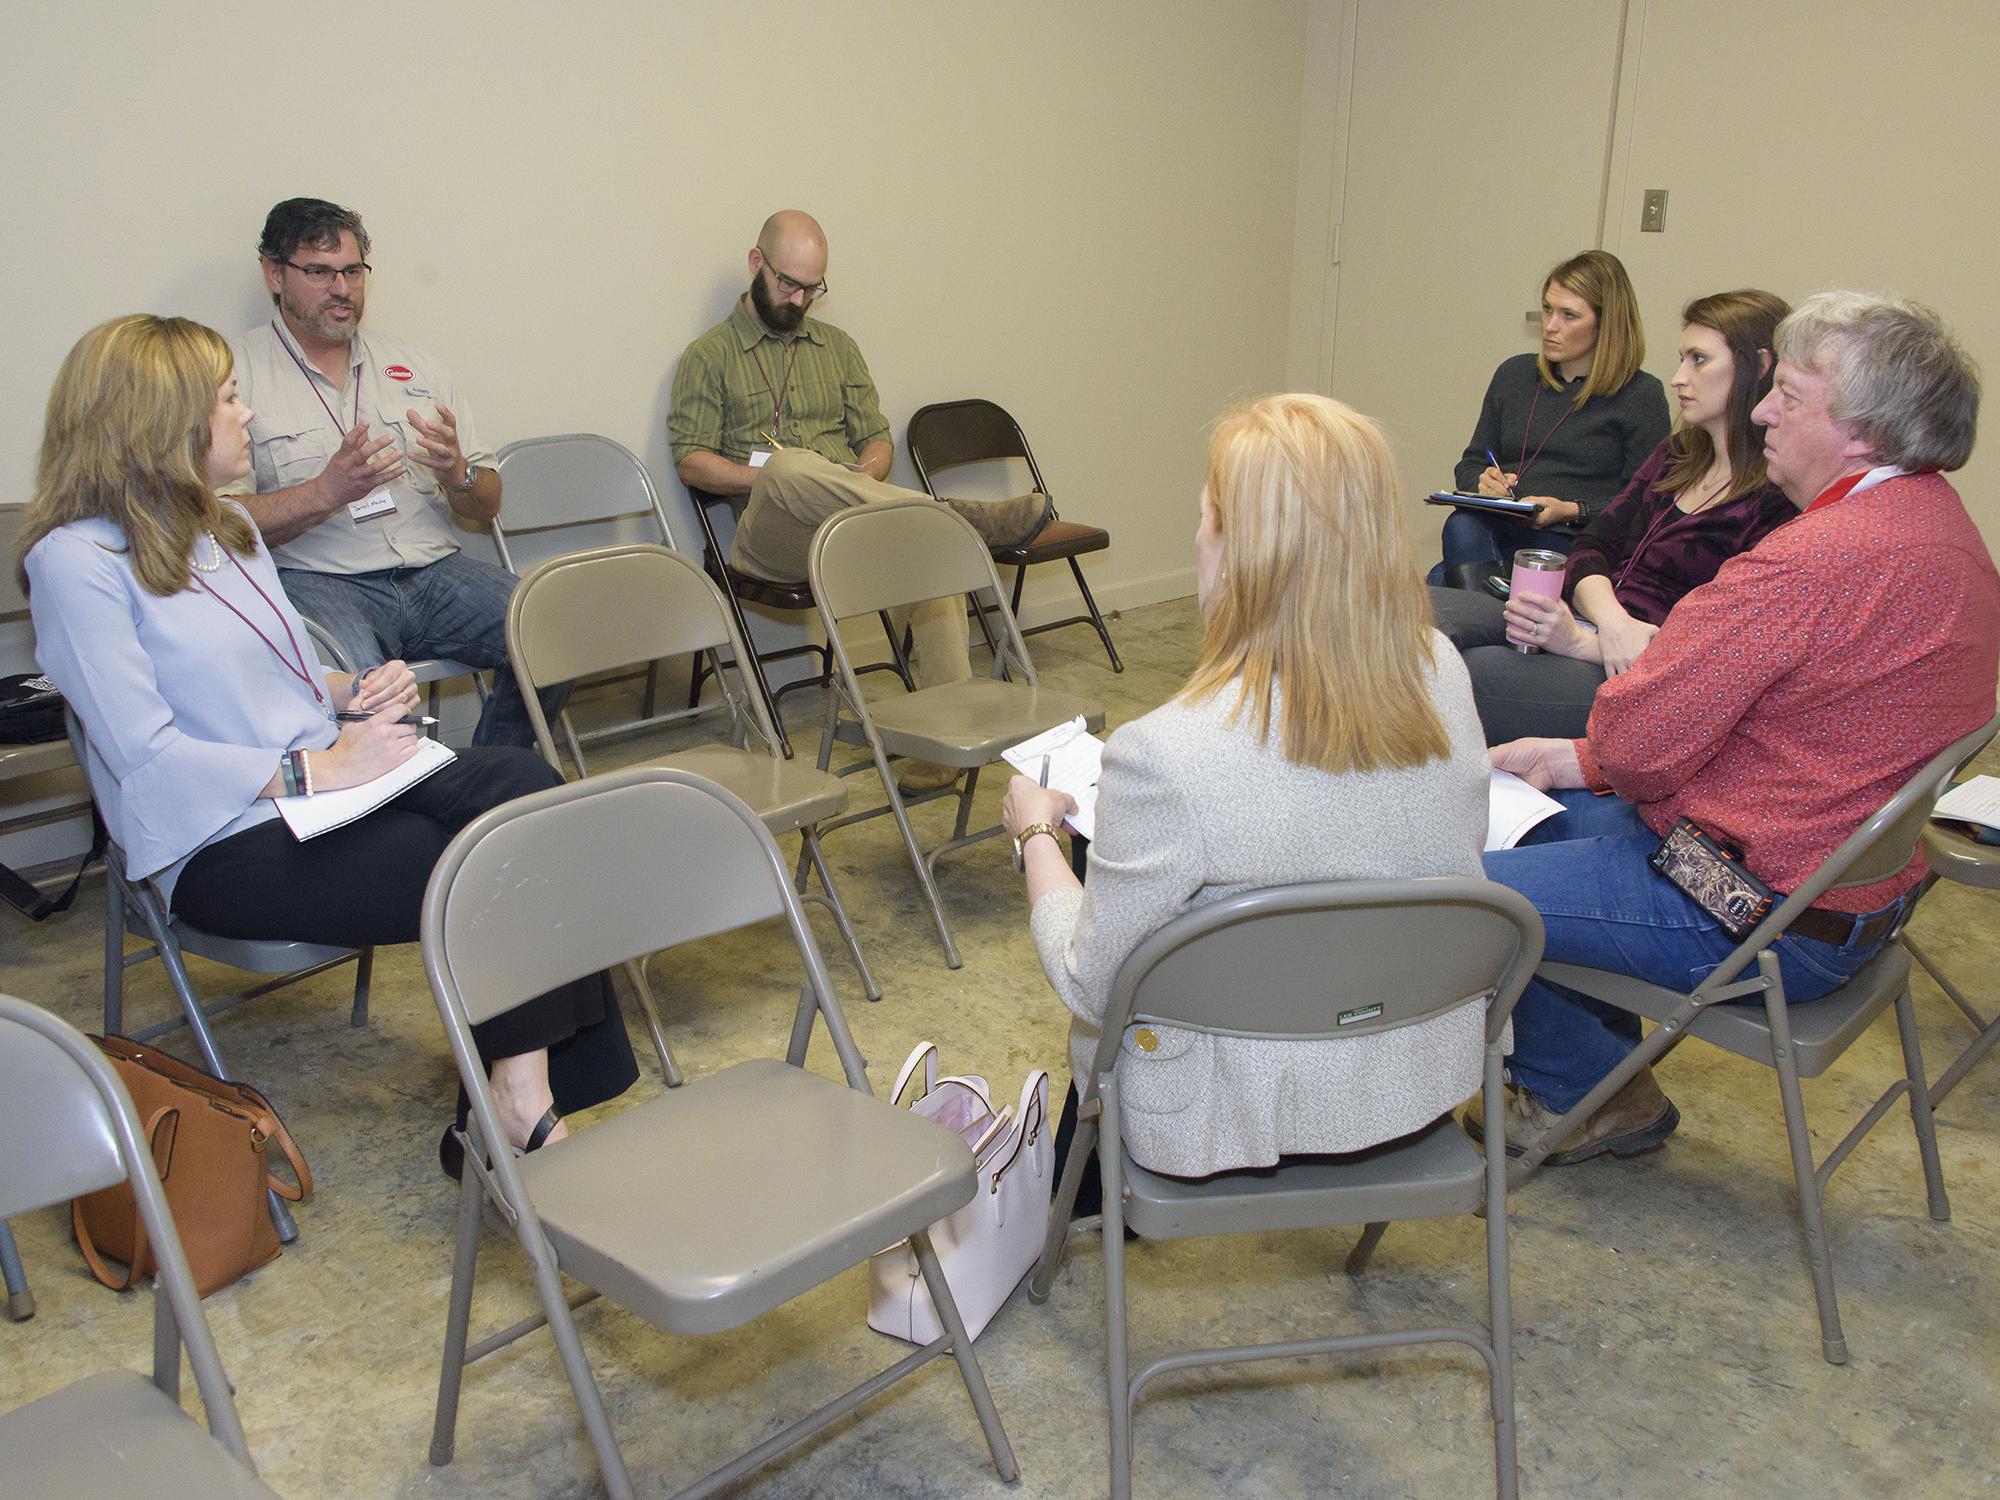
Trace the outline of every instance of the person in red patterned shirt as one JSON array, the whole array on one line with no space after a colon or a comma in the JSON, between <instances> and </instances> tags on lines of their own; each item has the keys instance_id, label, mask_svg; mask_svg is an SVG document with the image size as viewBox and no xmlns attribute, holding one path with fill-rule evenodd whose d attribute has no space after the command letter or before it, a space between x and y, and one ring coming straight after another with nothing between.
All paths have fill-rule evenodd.
<instances>
[{"instance_id":1,"label":"person in red patterned shirt","mask_svg":"<svg viewBox=\"0 0 2000 1500\"><path fill-rule=\"evenodd\" d=\"M1979 373L1932 310L1848 291L1810 297L1778 329L1775 386L1758 408L1769 476L1801 512L1683 598L1631 670L1604 683L1581 740L1522 739L1492 748L1492 762L1553 793L1566 806L1514 849L1486 855L1487 875L1525 894L1545 917L1547 959L1610 969L1675 988L1693 987L1736 946L1712 918L1646 862L1662 834L1684 816L1739 853L1744 866L1779 893L1795 888L1934 754L1992 717L2000 668L2000 573L1944 472L1962 467L1974 444ZM1568 1111L1638 1043L1638 1020L1536 979L1516 1006L1507 1116L1510 1151ZM1891 879L1829 892L1775 945L1788 998L1806 1002L1829 993L1878 952L1923 874L1921 855ZM1567 1138L1550 1164L1651 1150L1670 1136L1680 1116L1646 1069Z\"/></svg>"}]
</instances>

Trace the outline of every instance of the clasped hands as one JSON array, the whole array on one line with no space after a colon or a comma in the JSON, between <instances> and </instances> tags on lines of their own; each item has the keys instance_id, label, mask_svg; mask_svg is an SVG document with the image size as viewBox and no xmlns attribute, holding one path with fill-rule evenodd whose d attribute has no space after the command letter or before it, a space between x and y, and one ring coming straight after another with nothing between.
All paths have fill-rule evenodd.
<instances>
[{"instance_id":1,"label":"clasped hands","mask_svg":"<svg viewBox=\"0 0 2000 1500\"><path fill-rule=\"evenodd\" d=\"M402 721L420 706L420 691L412 670L402 660L391 660L354 679L352 695L342 711L368 713L368 719L341 722L338 740L326 750L312 752L315 791L363 784L395 768L416 752L420 728Z\"/></svg>"}]
</instances>

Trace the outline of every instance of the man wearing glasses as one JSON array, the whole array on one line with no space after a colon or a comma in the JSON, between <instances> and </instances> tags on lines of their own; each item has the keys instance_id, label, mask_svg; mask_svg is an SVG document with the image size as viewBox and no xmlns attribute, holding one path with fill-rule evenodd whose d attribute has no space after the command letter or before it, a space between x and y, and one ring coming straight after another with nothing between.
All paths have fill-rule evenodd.
<instances>
[{"instance_id":1,"label":"man wearing glasses","mask_svg":"<svg viewBox=\"0 0 2000 1500\"><path fill-rule=\"evenodd\" d=\"M492 451L478 442L467 404L445 367L408 342L361 328L369 275L369 238L358 213L322 200L299 198L278 203L265 220L258 253L276 314L233 342L239 393L254 412L251 427L254 493L239 494L275 557L287 593L301 613L325 627L362 671L386 659L454 658L495 674L472 743L533 745L532 731L507 659L504 620L514 575L461 553L453 516L482 527L500 512L501 480ZM552 714L567 695L559 689L542 696Z\"/></svg>"},{"instance_id":2,"label":"man wearing glasses","mask_svg":"<svg viewBox=\"0 0 2000 1500\"><path fill-rule=\"evenodd\" d=\"M731 548L730 563L743 572L780 582L805 578L810 543L820 523L840 510L865 503L930 497L886 483L894 448L866 363L851 336L807 313L826 294L827 240L815 219L795 209L771 215L748 254L751 285L727 318L688 345L673 378L668 428L679 477L691 488L747 498ZM970 676L964 609L956 599L928 601L912 608L913 675L920 688ZM1046 501L1037 494L999 502L966 502L958 506L991 542L1022 541L1041 525ZM911 790L949 783L955 771L912 766L901 779Z\"/></svg>"}]
</instances>

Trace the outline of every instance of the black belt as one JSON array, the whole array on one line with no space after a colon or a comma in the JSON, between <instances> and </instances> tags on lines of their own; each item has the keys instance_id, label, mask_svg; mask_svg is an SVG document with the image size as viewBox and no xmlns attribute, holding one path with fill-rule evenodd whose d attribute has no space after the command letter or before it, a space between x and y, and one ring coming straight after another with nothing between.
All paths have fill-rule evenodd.
<instances>
[{"instance_id":1,"label":"black belt","mask_svg":"<svg viewBox=\"0 0 2000 1500\"><path fill-rule=\"evenodd\" d=\"M1904 916L1904 903L1898 902L1895 906L1863 921L1852 914L1812 906L1798 914L1789 925L1788 931L1838 947L1844 947L1851 943L1866 943L1887 936Z\"/></svg>"}]
</instances>

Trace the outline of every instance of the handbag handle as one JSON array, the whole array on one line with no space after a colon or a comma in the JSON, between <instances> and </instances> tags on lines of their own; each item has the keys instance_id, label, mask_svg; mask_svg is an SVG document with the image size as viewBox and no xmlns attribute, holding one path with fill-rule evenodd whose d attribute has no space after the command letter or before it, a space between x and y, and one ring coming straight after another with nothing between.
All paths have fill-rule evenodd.
<instances>
[{"instance_id":1,"label":"handbag handle","mask_svg":"<svg viewBox=\"0 0 2000 1500\"><path fill-rule=\"evenodd\" d=\"M1014 1109L1010 1106L1006 1106L993 1116L985 1129L971 1147L976 1167L985 1165L979 1160L983 1151L997 1139L1000 1133L1010 1125L1014 1117Z\"/></svg>"},{"instance_id":2,"label":"handbag handle","mask_svg":"<svg viewBox=\"0 0 2000 1500\"><path fill-rule=\"evenodd\" d=\"M1046 1123L1047 1110L1046 1099L1048 1075L1045 1070L1036 1069L1030 1072L1024 1082L1017 1114L1019 1123L1012 1148L1005 1160L995 1164L991 1191L997 1192L1001 1180L1012 1167L1024 1148L1034 1140Z\"/></svg>"},{"instance_id":3,"label":"handbag handle","mask_svg":"<svg viewBox=\"0 0 2000 1500\"><path fill-rule=\"evenodd\" d=\"M913 1049L900 1070L888 1099L892 1105L897 1104L920 1062L924 1065L926 1094L936 1087L938 1053L935 1044L929 1041L920 1041Z\"/></svg>"},{"instance_id":4,"label":"handbag handle","mask_svg":"<svg viewBox=\"0 0 2000 1500\"><path fill-rule=\"evenodd\" d=\"M146 1222L134 1202L132 1250L125 1278L121 1281L110 1270L94 1244L82 1212L82 1201L79 1197L71 1202L72 1231L88 1268L99 1283L115 1291L130 1291L140 1280L147 1253ZM156 1169L163 1180L170 1165L180 1117L179 1108L165 1105L147 1121L143 1132L155 1159ZM163 1150L166 1158L165 1165L160 1160Z\"/></svg>"},{"instance_id":5,"label":"handbag handle","mask_svg":"<svg viewBox=\"0 0 2000 1500\"><path fill-rule=\"evenodd\" d=\"M315 1189L314 1181L309 1167L286 1126L266 1101L264 1118L252 1127L268 1142L276 1144L297 1180L295 1186L274 1173L266 1171L267 1186L289 1202L302 1203L311 1197ZM246 1088L246 1092L257 1093Z\"/></svg>"}]
</instances>

